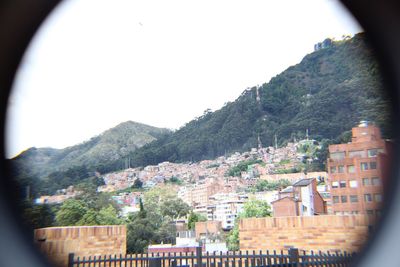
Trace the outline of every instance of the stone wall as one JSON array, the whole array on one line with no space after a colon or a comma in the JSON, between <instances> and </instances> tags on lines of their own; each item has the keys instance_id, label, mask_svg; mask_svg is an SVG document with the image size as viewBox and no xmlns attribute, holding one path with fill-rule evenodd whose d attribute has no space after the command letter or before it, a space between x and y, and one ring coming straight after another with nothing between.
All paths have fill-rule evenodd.
<instances>
[{"instance_id":1,"label":"stone wall","mask_svg":"<svg viewBox=\"0 0 400 267\"><path fill-rule=\"evenodd\" d=\"M332 252L339 251L356 252L360 250L366 242L368 237L368 227L371 223L367 215L333 216L335 215L323 215L319 216L308 216L282 217L276 218L272 217L264 218L252 218L240 220L239 227L240 250L286 250L292 247L298 248L301 251L319 250Z\"/></svg>"},{"instance_id":2,"label":"stone wall","mask_svg":"<svg viewBox=\"0 0 400 267\"><path fill-rule=\"evenodd\" d=\"M113 225L111 226L83 226L61 227L53 227L37 229L34 232L34 241L41 252L45 254L52 263L56 266L67 266L68 258L68 253L75 253L76 256L92 256L122 254L126 254L126 229L125 225Z\"/></svg>"}]
</instances>

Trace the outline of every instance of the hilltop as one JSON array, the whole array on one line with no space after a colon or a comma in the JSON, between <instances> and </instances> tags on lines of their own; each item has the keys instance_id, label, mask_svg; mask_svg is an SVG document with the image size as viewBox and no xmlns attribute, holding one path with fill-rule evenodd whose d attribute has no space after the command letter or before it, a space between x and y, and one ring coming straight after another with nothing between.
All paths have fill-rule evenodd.
<instances>
[{"instance_id":1,"label":"hilltop","mask_svg":"<svg viewBox=\"0 0 400 267\"><path fill-rule=\"evenodd\" d=\"M157 139L171 132L167 129L159 128L131 121L127 121L116 126L91 139L80 144L62 149L46 148L30 148L11 160L13 175L21 180L25 183L35 182L39 184L46 183L53 183L52 189L58 189L71 184L75 181L94 175L95 172L107 172L116 169L120 169L129 166L129 159L128 155L144 145Z\"/></svg>"}]
</instances>

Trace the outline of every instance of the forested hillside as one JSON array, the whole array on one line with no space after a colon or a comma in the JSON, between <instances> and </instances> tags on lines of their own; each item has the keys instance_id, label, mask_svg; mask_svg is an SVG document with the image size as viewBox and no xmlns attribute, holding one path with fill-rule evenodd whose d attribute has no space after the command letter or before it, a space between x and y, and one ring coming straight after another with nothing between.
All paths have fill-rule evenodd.
<instances>
[{"instance_id":1,"label":"forested hillside","mask_svg":"<svg viewBox=\"0 0 400 267\"><path fill-rule=\"evenodd\" d=\"M310 137L317 140L328 139L336 139L354 126L361 120L370 120L382 128L384 137L390 137L388 102L382 92L382 81L379 69L372 50L367 46L364 34L358 34L349 40L328 42L329 46L309 54L298 64L289 68L261 86L247 89L233 102L229 103L215 112L207 111L201 116L189 122L174 133L150 127L137 132L124 129L129 124L123 124L80 145L61 150L49 149L30 149L12 161L14 175L25 184L29 184L33 181L41 181L36 187L41 193L64 187L91 175L93 171L106 172L124 168L128 165L133 166L144 166L165 161L175 162L194 161L212 158L232 152L247 150L258 145L259 139L264 147L272 145L276 137L278 144L283 144L295 138L299 139L304 137L307 129ZM43 187L43 180L47 185Z\"/></svg>"},{"instance_id":2,"label":"forested hillside","mask_svg":"<svg viewBox=\"0 0 400 267\"><path fill-rule=\"evenodd\" d=\"M51 193L58 189L64 188L72 184L79 182L83 179L93 176L95 172L105 173L117 169L127 168L130 164L129 159L129 154L146 144L155 140L169 133L170 130L158 128L130 121L120 124L89 140L80 144L62 149L44 148L31 148L10 161L11 173L19 181L22 186L31 185L32 193Z\"/></svg>"},{"instance_id":3,"label":"forested hillside","mask_svg":"<svg viewBox=\"0 0 400 267\"><path fill-rule=\"evenodd\" d=\"M263 146L268 146L273 144L276 135L279 145L296 138L304 138L307 128L311 137L318 140L327 139L337 139L343 132L351 130L361 120L370 120L380 126L385 137L390 137L388 102L382 92L382 81L377 63L373 51L367 46L364 34L358 34L351 39L343 41L332 42L329 47L319 50L308 55L298 64L289 68L261 86L248 89L235 101L214 112L206 112L200 117L190 122L170 136L147 145L136 151L131 155L136 165L154 164L163 161L195 161L218 156L238 150L247 150L253 147L257 147L259 137Z\"/></svg>"}]
</instances>

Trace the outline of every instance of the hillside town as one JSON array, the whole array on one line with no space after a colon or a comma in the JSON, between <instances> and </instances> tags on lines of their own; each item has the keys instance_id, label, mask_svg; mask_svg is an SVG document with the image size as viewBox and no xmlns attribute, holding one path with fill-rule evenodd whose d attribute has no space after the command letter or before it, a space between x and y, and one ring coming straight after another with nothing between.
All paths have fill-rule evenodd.
<instances>
[{"instance_id":1,"label":"hillside town","mask_svg":"<svg viewBox=\"0 0 400 267\"><path fill-rule=\"evenodd\" d=\"M327 172L308 172L307 168L316 158L314 152L321 148L317 141L307 139L291 143L281 148L260 146L250 151L198 162L180 163L165 162L152 166L146 166L142 168L131 168L103 175L104 184L97 188L98 193L108 192L113 200L120 208L120 217L127 217L132 214L141 212L144 193L151 189L167 187L191 208L191 214L205 218L196 222L193 228L188 228L190 216L179 216L174 219L176 237L173 243L150 244L147 248L147 252L177 252L188 251L192 248L201 246L208 252L225 252L232 248L227 245L230 232L238 230L239 249L283 249L291 243L306 251L313 248L315 243L329 251L335 251L343 247L349 251L359 251L381 214L388 158L391 152L391 142L381 138L379 128L363 120L359 125L353 128L350 143L334 144L328 146ZM277 220L269 222L267 218L242 219L238 228L238 218L243 214L245 205L253 201L263 201L270 209L270 215ZM61 203L67 199L76 197L81 193L70 187L52 196L42 196L35 201L39 204ZM283 243L271 240L266 243L258 243L257 235L262 233L273 236L278 234L277 240L286 235L291 237ZM305 227L312 229L321 229L315 234L309 234L305 242L300 236ZM294 226L289 234L287 227L277 227L289 219ZM330 238L334 231L338 237L333 243ZM273 223L268 227L260 227L260 223ZM262 184L271 186L262 188ZM321 230L325 233L321 238ZM358 230L352 231L355 226Z\"/></svg>"}]
</instances>

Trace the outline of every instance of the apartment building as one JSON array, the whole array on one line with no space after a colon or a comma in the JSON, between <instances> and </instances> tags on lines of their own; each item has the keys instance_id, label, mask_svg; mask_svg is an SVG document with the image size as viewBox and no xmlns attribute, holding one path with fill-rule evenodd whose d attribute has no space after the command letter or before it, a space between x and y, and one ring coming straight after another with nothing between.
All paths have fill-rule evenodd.
<instances>
[{"instance_id":1,"label":"apartment building","mask_svg":"<svg viewBox=\"0 0 400 267\"><path fill-rule=\"evenodd\" d=\"M334 214L367 214L379 217L381 212L383 197L383 184L385 181L385 172L387 168L388 156L390 152L390 142L382 139L379 128L363 120L357 127L352 128L352 141L346 144L329 145L329 157L327 161L328 175L328 182L331 188L332 210Z\"/></svg>"}]
</instances>

